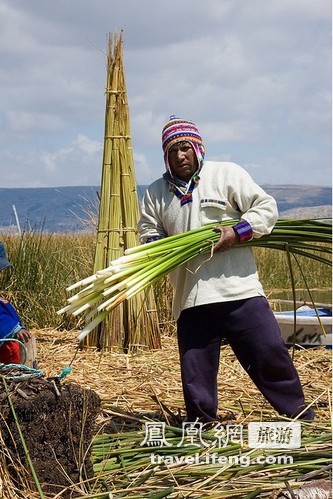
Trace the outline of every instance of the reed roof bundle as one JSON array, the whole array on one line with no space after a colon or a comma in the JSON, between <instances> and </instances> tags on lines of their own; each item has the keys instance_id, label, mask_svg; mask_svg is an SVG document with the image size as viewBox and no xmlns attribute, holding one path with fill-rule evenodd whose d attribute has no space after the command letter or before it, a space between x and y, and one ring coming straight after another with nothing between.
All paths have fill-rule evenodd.
<instances>
[{"instance_id":1,"label":"reed roof bundle","mask_svg":"<svg viewBox=\"0 0 333 499\"><path fill-rule=\"evenodd\" d=\"M94 269L94 273L104 268L113 260L123 255L124 250L138 244L138 239L136 227L139 217L139 209L136 185L133 154L130 130L130 123L123 58L123 50L122 33L113 36L109 34L107 61L106 101L105 120L105 131L99 214ZM151 348L160 347L159 334L159 322L153 293L150 289L146 294L138 294L131 303L124 303L110 314L105 322L94 329L93 333L87 340L87 345L97 345L101 348L109 348L114 345L122 345L124 349L133 348L138 345L147 345Z\"/></svg>"}]
</instances>

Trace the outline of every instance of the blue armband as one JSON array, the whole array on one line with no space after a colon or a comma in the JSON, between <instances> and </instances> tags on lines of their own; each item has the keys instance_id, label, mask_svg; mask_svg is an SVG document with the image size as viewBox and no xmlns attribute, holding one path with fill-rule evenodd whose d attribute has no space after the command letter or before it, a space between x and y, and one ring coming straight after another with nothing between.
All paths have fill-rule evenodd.
<instances>
[{"instance_id":1,"label":"blue armband","mask_svg":"<svg viewBox=\"0 0 333 499\"><path fill-rule=\"evenodd\" d=\"M232 227L238 236L240 244L241 243L252 239L253 235L253 232L251 226L247 221L243 220L241 220Z\"/></svg>"},{"instance_id":2,"label":"blue armband","mask_svg":"<svg viewBox=\"0 0 333 499\"><path fill-rule=\"evenodd\" d=\"M160 239L162 238L159 236L155 236L148 238L145 242L145 243L149 243Z\"/></svg>"}]
</instances>

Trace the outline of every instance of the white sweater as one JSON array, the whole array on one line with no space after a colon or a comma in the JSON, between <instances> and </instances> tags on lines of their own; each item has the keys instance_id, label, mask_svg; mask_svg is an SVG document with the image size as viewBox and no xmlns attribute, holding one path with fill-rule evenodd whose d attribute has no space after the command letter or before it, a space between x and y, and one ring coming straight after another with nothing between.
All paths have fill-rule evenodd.
<instances>
[{"instance_id":1,"label":"white sweater","mask_svg":"<svg viewBox=\"0 0 333 499\"><path fill-rule=\"evenodd\" d=\"M247 172L237 164L229 162L217 162L205 161L200 173L200 182L192 193L193 201L181 207L180 201L170 189L168 182L161 178L151 184L144 195L141 207L141 218L138 225L141 243L154 236L164 237L198 228L205 224L230 219L244 219L251 225L254 239L270 233L278 217L277 209L275 200L256 184ZM173 313L176 321L183 309L205 304L243 299L265 294L258 278L256 265L251 249L240 245L228 251L214 253L212 257L208 254L198 256L170 273L170 280L174 289Z\"/></svg>"}]
</instances>

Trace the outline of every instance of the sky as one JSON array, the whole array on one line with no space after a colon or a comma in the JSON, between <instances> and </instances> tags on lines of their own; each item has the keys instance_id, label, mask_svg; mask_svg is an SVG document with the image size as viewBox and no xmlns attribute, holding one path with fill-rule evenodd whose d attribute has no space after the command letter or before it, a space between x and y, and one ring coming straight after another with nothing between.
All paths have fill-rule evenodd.
<instances>
[{"instance_id":1,"label":"sky","mask_svg":"<svg viewBox=\"0 0 333 499\"><path fill-rule=\"evenodd\" d=\"M206 159L236 162L245 168L259 185L282 184L331 185L331 48L331 0L321 0L116 0L0 0L0 149L1 187L50 187L100 184L101 178L105 109L106 51L108 34L123 31L123 52L137 184L149 184L164 173L161 145L161 130L171 114L194 121L200 130L206 149Z\"/></svg>"}]
</instances>

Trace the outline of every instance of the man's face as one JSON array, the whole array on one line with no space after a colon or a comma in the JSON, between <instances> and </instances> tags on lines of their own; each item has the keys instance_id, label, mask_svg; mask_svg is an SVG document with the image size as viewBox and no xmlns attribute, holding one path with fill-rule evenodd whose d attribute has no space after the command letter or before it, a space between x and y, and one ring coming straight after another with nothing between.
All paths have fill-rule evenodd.
<instances>
[{"instance_id":1,"label":"man's face","mask_svg":"<svg viewBox=\"0 0 333 499\"><path fill-rule=\"evenodd\" d=\"M170 168L172 173L180 179L188 182L196 171L198 167L198 163L196 154L190 143L186 141L174 143L170 148L168 154L168 160Z\"/></svg>"}]
</instances>

